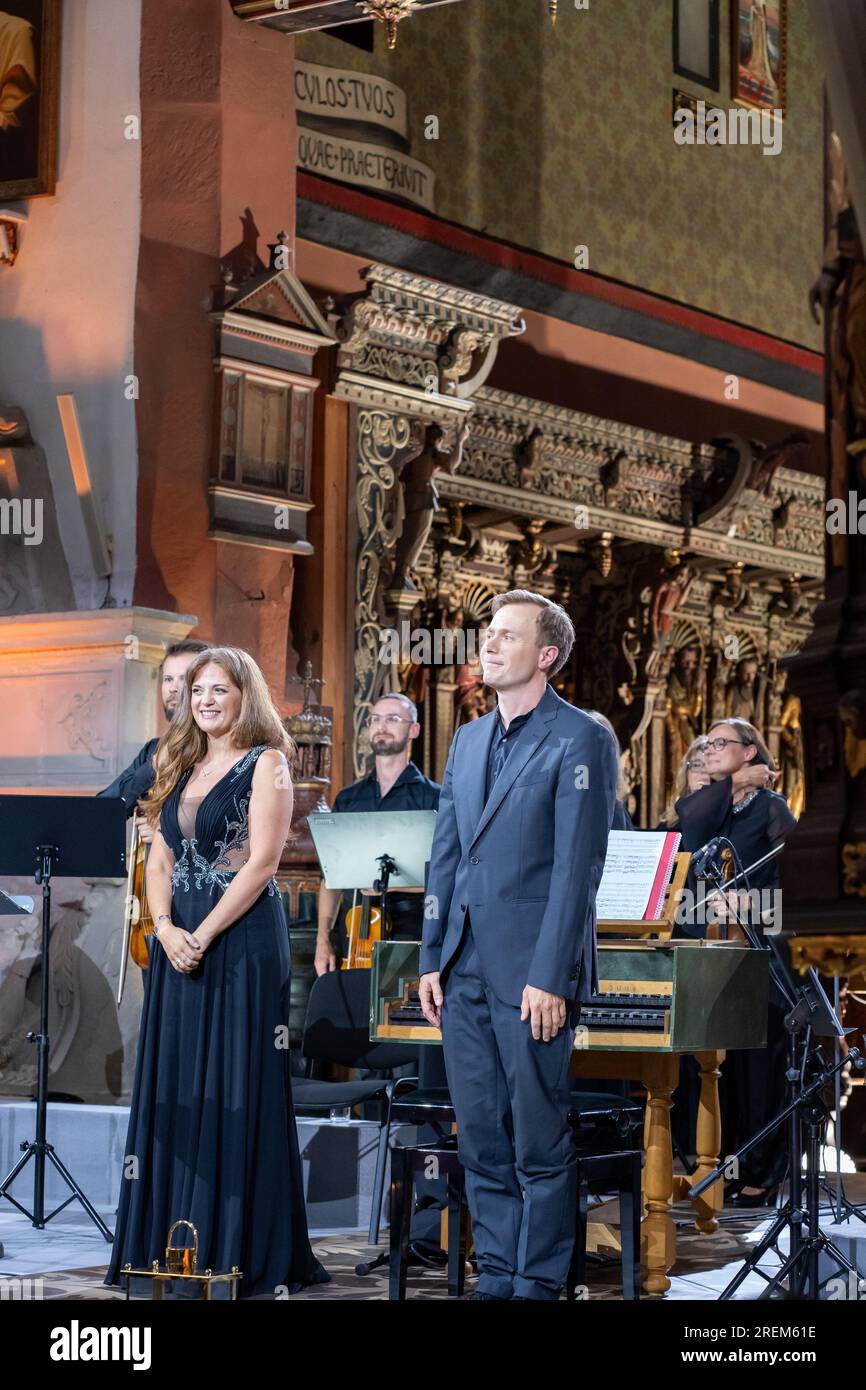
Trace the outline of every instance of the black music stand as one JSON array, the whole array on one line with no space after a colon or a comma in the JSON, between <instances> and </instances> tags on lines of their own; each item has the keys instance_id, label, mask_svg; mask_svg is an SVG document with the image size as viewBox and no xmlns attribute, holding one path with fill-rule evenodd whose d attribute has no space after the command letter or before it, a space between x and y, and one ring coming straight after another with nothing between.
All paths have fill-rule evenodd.
<instances>
[{"instance_id":1,"label":"black music stand","mask_svg":"<svg viewBox=\"0 0 866 1390\"><path fill-rule=\"evenodd\" d=\"M120 798L0 795L0 876L32 876L42 889L41 998L39 1033L29 1032L26 1038L37 1045L36 1139L22 1142L23 1155L0 1184L0 1198L5 1197L39 1229L77 1198L109 1243L114 1236L46 1139L48 1090L49 1037L48 1032L49 990L49 960L52 874L62 877L110 878L123 877L126 871L126 806ZM51 1162L71 1191L71 1195L52 1212L45 1216L45 1160ZM7 1191L32 1157L35 1161L33 1209L31 1213Z\"/></svg>"},{"instance_id":2,"label":"black music stand","mask_svg":"<svg viewBox=\"0 0 866 1390\"><path fill-rule=\"evenodd\" d=\"M0 916L23 915L32 915L34 906L33 899L11 896L0 890ZM4 1248L0 1242L0 1260L4 1255Z\"/></svg>"}]
</instances>

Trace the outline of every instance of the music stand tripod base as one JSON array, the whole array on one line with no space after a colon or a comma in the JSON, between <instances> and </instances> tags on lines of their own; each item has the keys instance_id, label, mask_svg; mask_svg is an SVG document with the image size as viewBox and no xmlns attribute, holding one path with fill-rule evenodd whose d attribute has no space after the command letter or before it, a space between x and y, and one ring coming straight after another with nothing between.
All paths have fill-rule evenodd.
<instances>
[{"instance_id":1,"label":"music stand tripod base","mask_svg":"<svg viewBox=\"0 0 866 1390\"><path fill-rule=\"evenodd\" d=\"M51 875L55 872L64 877L115 878L125 875L125 806L120 798L0 796L0 875L32 875L42 890L41 927L41 986L39 1031L26 1034L37 1048L36 1139L21 1142L22 1155L0 1185L0 1198L5 1198L39 1230L76 1199L109 1244L114 1236L46 1138L50 1041L48 1031L50 976ZM69 1189L70 1195L52 1211L45 1214L45 1166L50 1163ZM35 1163L33 1209L28 1211L8 1190L32 1159ZM7 906L12 901L4 894L0 915L28 909Z\"/></svg>"}]
</instances>

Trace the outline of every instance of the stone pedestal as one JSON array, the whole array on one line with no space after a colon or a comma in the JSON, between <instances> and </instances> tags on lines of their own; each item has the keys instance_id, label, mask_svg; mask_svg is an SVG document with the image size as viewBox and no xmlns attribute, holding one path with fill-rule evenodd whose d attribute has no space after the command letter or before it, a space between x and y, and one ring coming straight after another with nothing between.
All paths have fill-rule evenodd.
<instances>
[{"instance_id":1,"label":"stone pedestal","mask_svg":"<svg viewBox=\"0 0 866 1390\"><path fill-rule=\"evenodd\" d=\"M85 793L105 787L157 731L157 676L166 646L183 639L195 625L196 618L141 608L127 608L87 612L23 615L0 619L0 727L7 731L0 748L0 789L4 792Z\"/></svg>"}]
</instances>

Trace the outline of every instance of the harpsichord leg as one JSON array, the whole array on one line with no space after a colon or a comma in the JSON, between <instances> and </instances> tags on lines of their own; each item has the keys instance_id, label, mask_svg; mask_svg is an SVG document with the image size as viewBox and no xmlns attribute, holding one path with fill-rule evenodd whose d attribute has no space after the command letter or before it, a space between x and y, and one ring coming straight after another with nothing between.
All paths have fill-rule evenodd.
<instances>
[{"instance_id":1,"label":"harpsichord leg","mask_svg":"<svg viewBox=\"0 0 866 1390\"><path fill-rule=\"evenodd\" d=\"M695 1174L690 1177L689 1183L693 1185L699 1182L718 1166L721 1137L721 1121L719 1095L720 1066L726 1055L724 1051L711 1051L694 1054L700 1071L700 1094L697 1118L696 1137L698 1164ZM716 1215L724 1205L724 1181L720 1179L696 1201L696 1227L703 1233L712 1233L718 1230Z\"/></svg>"},{"instance_id":2,"label":"harpsichord leg","mask_svg":"<svg viewBox=\"0 0 866 1390\"><path fill-rule=\"evenodd\" d=\"M644 1178L646 1212L642 1227L642 1259L647 1271L642 1287L649 1295L663 1295L671 1286L666 1273L676 1261L676 1234L671 1212L673 1185L673 1162L670 1119L673 1091L678 1083L679 1071L678 1054L645 1054L641 1059L642 1079L647 1091L645 1130L646 1164Z\"/></svg>"}]
</instances>

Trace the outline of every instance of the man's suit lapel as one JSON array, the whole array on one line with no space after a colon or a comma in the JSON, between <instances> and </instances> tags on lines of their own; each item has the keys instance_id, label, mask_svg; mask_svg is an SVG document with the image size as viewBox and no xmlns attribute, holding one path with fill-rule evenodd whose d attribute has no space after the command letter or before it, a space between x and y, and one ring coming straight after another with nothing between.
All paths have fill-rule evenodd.
<instances>
[{"instance_id":1,"label":"man's suit lapel","mask_svg":"<svg viewBox=\"0 0 866 1390\"><path fill-rule=\"evenodd\" d=\"M465 810L465 822L471 837L484 809L484 797L487 765L491 741L496 736L497 714L495 710L482 718L475 729L467 729L463 737L471 736L469 751L471 755L467 760L465 774L465 792L461 786L460 798Z\"/></svg>"}]
</instances>

